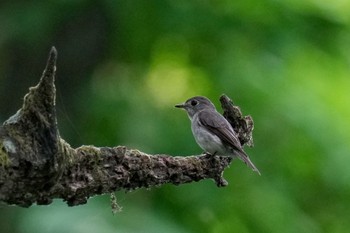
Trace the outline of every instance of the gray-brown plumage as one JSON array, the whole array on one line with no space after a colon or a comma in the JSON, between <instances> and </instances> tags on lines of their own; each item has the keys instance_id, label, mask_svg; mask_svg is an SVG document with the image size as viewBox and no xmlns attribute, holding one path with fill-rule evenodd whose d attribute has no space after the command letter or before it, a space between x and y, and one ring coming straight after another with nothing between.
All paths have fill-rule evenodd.
<instances>
[{"instance_id":1,"label":"gray-brown plumage","mask_svg":"<svg viewBox=\"0 0 350 233\"><path fill-rule=\"evenodd\" d=\"M183 104L176 105L175 107L182 108L186 110L191 121L191 126L194 137L200 147L207 152L213 155L224 155L236 157L236 156L244 162L256 172L260 175L259 171L249 158L249 156L244 152L240 142L238 139L237 135L229 123L221 114L217 112L215 107L210 100L202 96L197 96L189 99Z\"/></svg>"}]
</instances>

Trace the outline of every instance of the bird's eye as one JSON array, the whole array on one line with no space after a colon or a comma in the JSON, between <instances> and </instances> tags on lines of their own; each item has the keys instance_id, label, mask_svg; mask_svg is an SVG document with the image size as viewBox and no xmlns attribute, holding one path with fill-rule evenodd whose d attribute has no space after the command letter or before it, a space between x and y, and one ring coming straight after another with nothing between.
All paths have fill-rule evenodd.
<instances>
[{"instance_id":1,"label":"bird's eye","mask_svg":"<svg viewBox=\"0 0 350 233\"><path fill-rule=\"evenodd\" d=\"M196 106L198 103L198 101L194 100L192 100L190 104L192 105L190 106Z\"/></svg>"}]
</instances>

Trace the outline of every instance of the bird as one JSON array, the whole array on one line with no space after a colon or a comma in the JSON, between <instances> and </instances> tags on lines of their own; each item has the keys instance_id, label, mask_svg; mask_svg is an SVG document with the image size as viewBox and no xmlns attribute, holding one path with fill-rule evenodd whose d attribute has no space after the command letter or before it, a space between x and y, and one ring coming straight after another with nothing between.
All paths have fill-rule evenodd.
<instances>
[{"instance_id":1,"label":"bird","mask_svg":"<svg viewBox=\"0 0 350 233\"><path fill-rule=\"evenodd\" d=\"M215 155L230 156L234 158L237 157L250 167L254 171L261 175L260 171L258 169L253 163L244 151L236 133L231 125L216 109L213 103L207 98L203 96L196 96L189 99L184 103L175 105L176 108L182 108L186 111L191 122L191 129L196 142L207 154L215 156Z\"/></svg>"}]
</instances>

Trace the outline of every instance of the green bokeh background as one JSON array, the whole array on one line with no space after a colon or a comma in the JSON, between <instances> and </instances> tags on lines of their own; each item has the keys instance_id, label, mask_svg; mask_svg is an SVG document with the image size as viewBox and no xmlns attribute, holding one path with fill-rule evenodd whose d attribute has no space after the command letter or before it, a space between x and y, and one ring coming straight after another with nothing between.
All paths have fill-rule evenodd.
<instances>
[{"instance_id":1,"label":"green bokeh background","mask_svg":"<svg viewBox=\"0 0 350 233\"><path fill-rule=\"evenodd\" d=\"M61 136L75 147L84 144L103 146L125 145L148 153L163 153L182 156L202 153L190 133L190 124L185 113L172 107L194 95L206 95L219 107L218 97L223 93L231 97L241 108L244 114L251 114L255 120L254 147L245 149L262 173L261 178L237 160L224 172L230 186L218 189L211 180L179 186L166 185L148 190L139 190L129 193L117 192L117 198L124 211L112 216L108 195L91 198L86 205L70 208L59 199L49 206L33 206L27 209L0 204L0 232L36 233L57 232L114 232L131 233L156 232L210 232L214 233L237 232L295 233L326 232L333 233L350 232L350 145L350 2L342 0L329 1L297 0L276 1L268 0L231 1L227 0L212 1L208 0L92 1L85 0L67 1L2 1L0 8L0 121L4 121L19 109L24 95L30 86L36 85L43 70L50 47L56 46L59 56L56 80L58 119Z\"/></svg>"}]
</instances>

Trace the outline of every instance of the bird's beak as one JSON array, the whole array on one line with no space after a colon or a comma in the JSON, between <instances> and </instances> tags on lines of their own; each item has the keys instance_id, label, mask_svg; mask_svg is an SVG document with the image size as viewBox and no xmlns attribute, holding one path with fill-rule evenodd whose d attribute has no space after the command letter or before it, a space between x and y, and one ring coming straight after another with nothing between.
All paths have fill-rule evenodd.
<instances>
[{"instance_id":1,"label":"bird's beak","mask_svg":"<svg viewBox=\"0 0 350 233\"><path fill-rule=\"evenodd\" d=\"M185 108L186 107L185 104L178 104L174 106L177 108Z\"/></svg>"}]
</instances>

